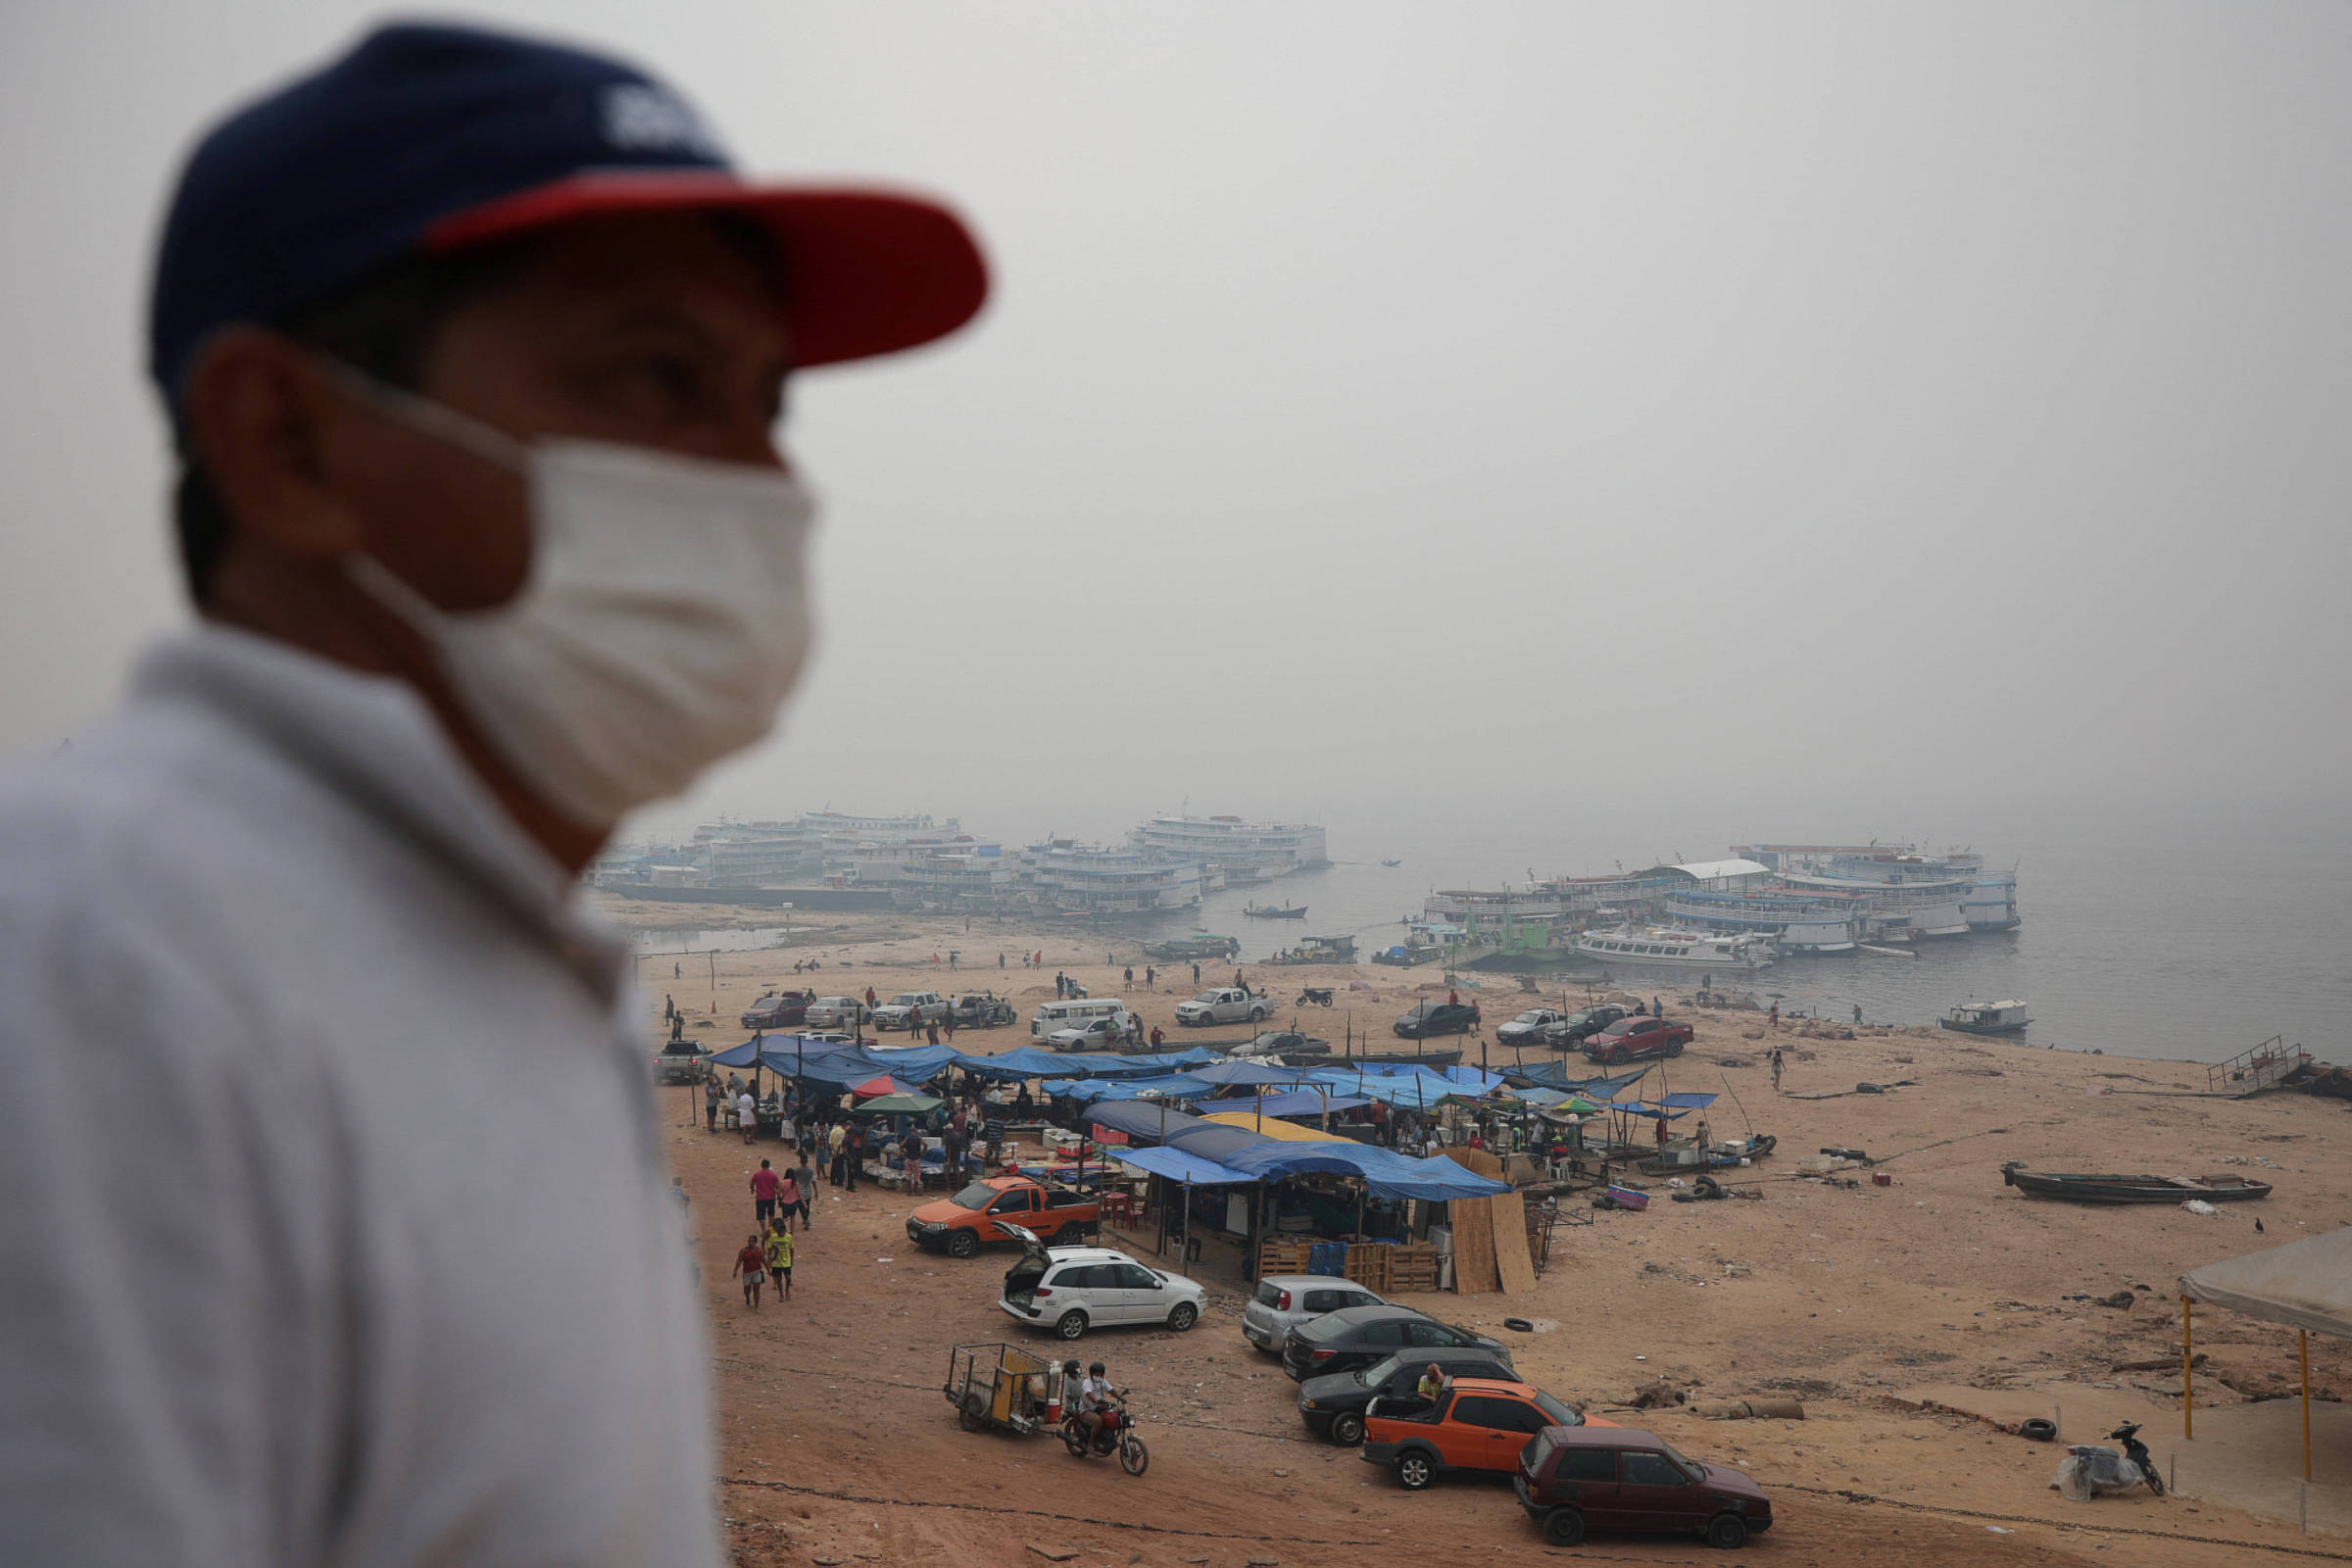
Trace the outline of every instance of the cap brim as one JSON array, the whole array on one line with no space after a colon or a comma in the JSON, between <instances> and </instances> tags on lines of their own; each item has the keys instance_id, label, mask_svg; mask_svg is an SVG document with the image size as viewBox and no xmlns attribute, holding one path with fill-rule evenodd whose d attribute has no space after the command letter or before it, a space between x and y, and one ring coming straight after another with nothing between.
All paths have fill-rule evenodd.
<instances>
[{"instance_id":1,"label":"cap brim","mask_svg":"<svg viewBox=\"0 0 2352 1568\"><path fill-rule=\"evenodd\" d=\"M778 241L789 277L788 317L797 366L812 367L893 353L941 338L972 319L986 299L987 266L970 231L951 210L933 201L876 189L757 186L716 171L648 171L584 174L515 193L446 217L428 228L422 243L429 252L452 251L581 218L622 213L693 210L738 212L762 221Z\"/></svg>"}]
</instances>

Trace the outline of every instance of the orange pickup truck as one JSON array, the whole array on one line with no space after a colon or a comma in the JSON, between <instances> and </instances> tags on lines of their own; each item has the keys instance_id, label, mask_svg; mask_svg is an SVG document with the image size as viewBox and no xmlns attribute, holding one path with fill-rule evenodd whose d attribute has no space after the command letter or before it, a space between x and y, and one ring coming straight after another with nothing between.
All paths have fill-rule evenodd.
<instances>
[{"instance_id":1,"label":"orange pickup truck","mask_svg":"<svg viewBox=\"0 0 2352 1568\"><path fill-rule=\"evenodd\" d=\"M976 1181L951 1197L919 1206L906 1219L908 1239L920 1247L943 1249L956 1258L975 1256L982 1244L1010 1240L996 1222L1004 1220L1023 1227L1049 1246L1071 1246L1100 1233L1101 1207L1095 1196L1069 1188L1051 1187L1025 1176L1004 1176Z\"/></svg>"},{"instance_id":2,"label":"orange pickup truck","mask_svg":"<svg viewBox=\"0 0 2352 1568\"><path fill-rule=\"evenodd\" d=\"M1597 1418L1591 1420L1529 1384L1495 1379L1457 1378L1432 1402L1401 1414L1384 1414L1377 1400L1365 1415L1363 1460L1389 1466L1407 1490L1425 1490L1445 1471L1517 1472L1521 1452L1533 1437L1548 1427L1615 1426Z\"/></svg>"}]
</instances>

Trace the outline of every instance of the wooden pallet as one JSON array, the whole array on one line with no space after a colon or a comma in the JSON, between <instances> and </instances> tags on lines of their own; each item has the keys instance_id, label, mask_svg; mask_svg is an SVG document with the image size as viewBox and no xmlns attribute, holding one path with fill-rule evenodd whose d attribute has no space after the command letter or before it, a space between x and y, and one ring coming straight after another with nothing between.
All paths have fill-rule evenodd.
<instances>
[{"instance_id":1,"label":"wooden pallet","mask_svg":"<svg viewBox=\"0 0 2352 1568\"><path fill-rule=\"evenodd\" d=\"M1438 1285L1440 1260L1435 1247L1425 1243L1381 1249L1389 1254L1389 1280L1385 1290L1398 1293L1435 1291Z\"/></svg>"},{"instance_id":2,"label":"wooden pallet","mask_svg":"<svg viewBox=\"0 0 2352 1568\"><path fill-rule=\"evenodd\" d=\"M1257 1277L1261 1279L1269 1275L1302 1274L1307 1271L1310 1255L1310 1244L1301 1242L1270 1241L1260 1243Z\"/></svg>"},{"instance_id":3,"label":"wooden pallet","mask_svg":"<svg viewBox=\"0 0 2352 1568\"><path fill-rule=\"evenodd\" d=\"M1396 1250L1392 1247L1368 1244L1359 1244L1348 1247L1344 1269L1345 1277L1378 1293L1385 1293L1392 1289L1393 1255Z\"/></svg>"}]
</instances>

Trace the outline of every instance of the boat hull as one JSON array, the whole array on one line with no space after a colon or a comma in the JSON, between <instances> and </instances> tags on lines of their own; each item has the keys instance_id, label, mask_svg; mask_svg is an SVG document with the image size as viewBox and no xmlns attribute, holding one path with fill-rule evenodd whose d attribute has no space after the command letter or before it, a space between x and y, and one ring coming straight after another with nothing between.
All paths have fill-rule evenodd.
<instances>
[{"instance_id":1,"label":"boat hull","mask_svg":"<svg viewBox=\"0 0 2352 1568\"><path fill-rule=\"evenodd\" d=\"M1972 1035L1986 1036L2018 1035L2023 1033L2032 1023L2030 1019L2010 1023L1988 1024L1960 1022L1946 1018L1938 1020L1941 1028Z\"/></svg>"},{"instance_id":2,"label":"boat hull","mask_svg":"<svg viewBox=\"0 0 2352 1568\"><path fill-rule=\"evenodd\" d=\"M2099 1204L2177 1203L2196 1198L2213 1203L2266 1199L2273 1190L2270 1184L2232 1175L2179 1179L2149 1174L2098 1173L2036 1173L2004 1166L2003 1181L2030 1196Z\"/></svg>"}]
</instances>

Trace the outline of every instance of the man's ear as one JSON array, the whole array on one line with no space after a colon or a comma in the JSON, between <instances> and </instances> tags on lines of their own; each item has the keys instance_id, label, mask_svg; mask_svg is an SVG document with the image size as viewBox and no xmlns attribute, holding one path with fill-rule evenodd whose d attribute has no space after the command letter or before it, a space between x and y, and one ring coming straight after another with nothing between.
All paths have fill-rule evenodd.
<instances>
[{"instance_id":1,"label":"man's ear","mask_svg":"<svg viewBox=\"0 0 2352 1568\"><path fill-rule=\"evenodd\" d=\"M326 559L358 550L365 537L358 515L328 482L324 458L329 426L345 410L307 350L279 334L255 326L232 325L216 332L200 350L190 369L183 399L183 416L192 456L209 480L239 536L304 559Z\"/></svg>"}]
</instances>

